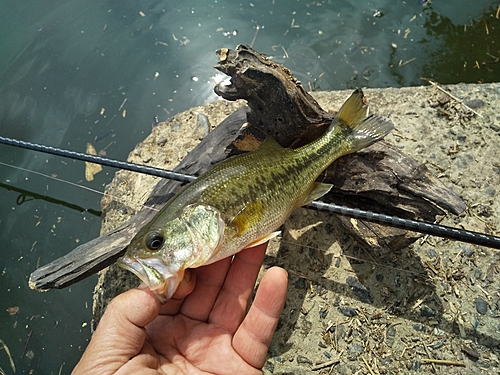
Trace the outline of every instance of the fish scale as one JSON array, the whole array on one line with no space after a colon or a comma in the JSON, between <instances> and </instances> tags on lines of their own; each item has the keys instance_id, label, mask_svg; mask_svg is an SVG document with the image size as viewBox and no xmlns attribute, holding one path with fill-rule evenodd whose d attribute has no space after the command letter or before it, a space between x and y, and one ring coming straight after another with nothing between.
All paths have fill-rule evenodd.
<instances>
[{"instance_id":1,"label":"fish scale","mask_svg":"<svg viewBox=\"0 0 500 375\"><path fill-rule=\"evenodd\" d=\"M226 159L179 191L148 224L141 229L130 243L125 256L118 260L119 265L135 274L156 293L160 300L165 301L172 296L183 277L185 269L202 266L232 255L245 248L267 241L279 232L272 232L279 228L296 208L309 203L327 193L332 185L316 182L316 178L337 158L365 147L381 139L393 129L393 123L385 118L369 114L362 90L357 89L346 101L328 129L320 138L295 150L284 148L271 138L266 139L255 151Z\"/></svg>"}]
</instances>

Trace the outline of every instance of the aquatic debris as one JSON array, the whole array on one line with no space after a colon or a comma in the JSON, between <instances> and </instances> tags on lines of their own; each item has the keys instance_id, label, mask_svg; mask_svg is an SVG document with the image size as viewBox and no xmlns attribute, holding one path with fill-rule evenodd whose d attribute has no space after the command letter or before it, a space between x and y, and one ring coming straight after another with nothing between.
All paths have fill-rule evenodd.
<instances>
[{"instance_id":1,"label":"aquatic debris","mask_svg":"<svg viewBox=\"0 0 500 375\"><path fill-rule=\"evenodd\" d=\"M93 181L96 174L102 171L102 166L99 164L87 162L85 162L85 177L87 181ZM86 149L86 153L92 155L97 155L97 151L91 143L87 143Z\"/></svg>"},{"instance_id":2,"label":"aquatic debris","mask_svg":"<svg viewBox=\"0 0 500 375\"><path fill-rule=\"evenodd\" d=\"M11 355L10 351L8 347L2 339L0 339L0 345L2 346L6 353L8 357L9 361L9 363L13 372L16 373L16 369L15 364Z\"/></svg>"}]
</instances>

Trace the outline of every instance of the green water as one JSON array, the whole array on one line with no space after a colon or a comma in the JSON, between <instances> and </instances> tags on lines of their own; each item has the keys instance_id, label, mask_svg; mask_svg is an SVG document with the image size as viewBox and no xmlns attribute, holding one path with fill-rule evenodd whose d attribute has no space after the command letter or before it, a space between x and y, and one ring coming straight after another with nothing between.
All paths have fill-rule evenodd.
<instances>
[{"instance_id":1,"label":"green water","mask_svg":"<svg viewBox=\"0 0 500 375\"><path fill-rule=\"evenodd\" d=\"M151 1L143 2L101 1L56 1L50 2L5 0L0 15L0 135L84 152L88 141L112 158L123 159L150 131L154 116L163 120L182 110L216 99L211 89L218 74L213 68L216 49L246 43L290 68L306 87L315 90L330 90L358 87L395 87L425 84L421 76L443 83L500 81L500 21L496 16L498 2L461 0L451 2L437 1L425 6L419 1L255 1L242 3L225 1ZM9 349L17 373L59 374L69 372L80 356L90 336L91 305L94 276L67 289L38 293L27 288L28 275L38 266L57 258L99 234L99 194L31 173L0 165L0 338ZM115 172L107 167L91 182L85 182L83 163L0 145L0 162L32 170L102 191ZM14 373L6 351L0 347L0 367L6 375Z\"/></svg>"}]
</instances>

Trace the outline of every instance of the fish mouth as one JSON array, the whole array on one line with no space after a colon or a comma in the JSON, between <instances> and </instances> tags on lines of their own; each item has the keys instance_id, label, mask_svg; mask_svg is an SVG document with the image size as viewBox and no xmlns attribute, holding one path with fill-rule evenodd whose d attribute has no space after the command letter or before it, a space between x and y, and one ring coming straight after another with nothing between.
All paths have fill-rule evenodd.
<instances>
[{"instance_id":1,"label":"fish mouth","mask_svg":"<svg viewBox=\"0 0 500 375\"><path fill-rule=\"evenodd\" d=\"M179 273L175 273L167 267L158 259L153 258L147 259L138 259L126 256L119 258L117 262L118 266L131 272L135 275L154 292L160 301L164 304L173 295L182 277L179 280Z\"/></svg>"}]
</instances>

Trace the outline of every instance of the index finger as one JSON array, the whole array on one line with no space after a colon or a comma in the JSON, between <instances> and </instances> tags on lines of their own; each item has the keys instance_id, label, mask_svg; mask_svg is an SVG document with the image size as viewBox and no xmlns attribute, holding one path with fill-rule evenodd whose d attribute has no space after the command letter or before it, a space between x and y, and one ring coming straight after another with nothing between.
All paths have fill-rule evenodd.
<instances>
[{"instance_id":1,"label":"index finger","mask_svg":"<svg viewBox=\"0 0 500 375\"><path fill-rule=\"evenodd\" d=\"M264 259L268 242L245 249L235 255L222 289L219 294L209 318L209 322L220 326L226 328L229 332L234 333L243 320L251 297L254 289L255 283Z\"/></svg>"}]
</instances>

